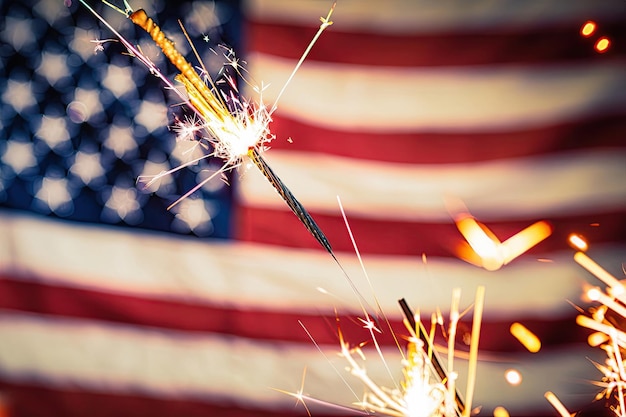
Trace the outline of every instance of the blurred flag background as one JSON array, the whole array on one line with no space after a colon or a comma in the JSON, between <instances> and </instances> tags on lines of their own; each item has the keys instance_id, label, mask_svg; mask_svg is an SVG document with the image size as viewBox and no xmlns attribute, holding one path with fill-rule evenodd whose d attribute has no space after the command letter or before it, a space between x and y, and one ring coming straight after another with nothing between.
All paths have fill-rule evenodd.
<instances>
[{"instance_id":1,"label":"blurred flag background","mask_svg":"<svg viewBox=\"0 0 626 417\"><path fill-rule=\"evenodd\" d=\"M585 283L601 284L574 261L566 236L578 232L590 241L589 255L621 280L626 245L626 3L622 1L375 1L339 0L332 21L280 101L271 126L276 138L265 159L319 223L357 289L374 305L374 294L399 334L404 334L397 299L404 298L425 317L439 310L446 316L454 288L462 288L461 308L469 307L479 284L487 288L474 404L487 416L499 405L515 416L556 415L542 394L553 390L570 410L599 415L591 403L598 388L590 384L601 376L589 359L603 361L602 351L586 346L588 332L574 323ZM306 416L304 407L276 389L304 393L343 406L359 401L364 388L346 372L339 356L335 310L348 341L356 344L368 339L368 331L358 326L359 300L342 271L308 233L254 166L231 173L228 182L213 180L169 211L166 207L220 166L221 161L207 160L164 178L144 191L136 178L166 171L198 155L199 149L176 141L175 120L184 117L175 97L115 40L113 34L76 2L22 0L18 3L3 0L0 25L0 405L9 416ZM230 1L130 2L134 9L145 8L190 60L194 58L178 24L180 18L212 74L226 61L219 43L234 47L256 84L265 86L264 101L272 104L332 3L320 0L244 0ZM498 271L487 271L457 258L463 242L449 211L449 201L460 201L502 241L540 219L552 223L552 236ZM92 5L172 79L176 72L145 33L112 9L94 1ZM387 330L381 337L393 377L368 353L367 368L378 384L390 387L402 379L400 357ZM508 331L513 322L521 322L543 342L539 353L529 353ZM360 269L336 201L340 197L372 283L371 289ZM462 320L456 344L459 352L467 351L470 315ZM316 416L341 415L341 410L311 404ZM597 31L587 38L579 31L588 19L597 22ZM459 385L463 393L467 376L464 359L458 359ZM520 385L507 384L504 375L511 368L523 377ZM600 54L594 46L605 35L612 43ZM302 324L321 347L318 351ZM336 368L353 388L348 390Z\"/></svg>"}]
</instances>

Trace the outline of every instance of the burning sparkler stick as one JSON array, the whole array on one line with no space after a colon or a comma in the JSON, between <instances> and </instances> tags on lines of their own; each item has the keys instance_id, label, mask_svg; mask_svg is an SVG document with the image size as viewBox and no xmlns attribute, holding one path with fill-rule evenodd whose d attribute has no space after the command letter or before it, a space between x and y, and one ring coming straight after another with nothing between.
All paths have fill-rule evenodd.
<instances>
[{"instance_id":1,"label":"burning sparkler stick","mask_svg":"<svg viewBox=\"0 0 626 417\"><path fill-rule=\"evenodd\" d=\"M185 104L200 117L202 127L209 135L209 140L214 148L213 155L226 161L219 171L210 176L172 204L170 208L195 191L208 181L224 171L241 165L242 160L247 157L262 173L313 237L337 260L324 233L304 207L272 170L260 154L274 137L269 130L271 115L277 108L277 100L269 111L261 101L256 104L241 99L233 94L229 95L219 92L214 83L207 77L209 86L176 48L174 43L165 35L154 21L142 8L134 12L128 3L124 0L124 9L102 0L105 4L128 17L133 23L147 32L171 62L181 73L174 78L184 86L187 97L177 90L166 77L162 76L154 64L135 47L112 28L110 24L89 6L85 0L79 0L83 5L117 35L132 55L136 56L153 72L182 97ZM323 16L319 30L305 51L283 88L282 93L324 29L332 24L330 18L335 7L334 3L325 19ZM235 80L227 79L229 85L236 91ZM151 182L163 175L171 173L180 168L176 168L153 178ZM236 60L231 63L240 76Z\"/></svg>"}]
</instances>

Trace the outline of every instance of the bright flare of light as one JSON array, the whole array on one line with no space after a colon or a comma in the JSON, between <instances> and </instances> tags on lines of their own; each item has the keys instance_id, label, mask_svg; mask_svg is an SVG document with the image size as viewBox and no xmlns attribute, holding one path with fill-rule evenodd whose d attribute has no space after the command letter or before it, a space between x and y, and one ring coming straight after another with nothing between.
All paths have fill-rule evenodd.
<instances>
[{"instance_id":1,"label":"bright flare of light","mask_svg":"<svg viewBox=\"0 0 626 417\"><path fill-rule=\"evenodd\" d=\"M515 322L510 327L510 332L526 349L532 353L535 353L539 351L541 347L541 343L539 338L521 323Z\"/></svg>"},{"instance_id":2,"label":"bright flare of light","mask_svg":"<svg viewBox=\"0 0 626 417\"><path fill-rule=\"evenodd\" d=\"M503 257L500 248L500 242L494 234L478 222L472 217L463 217L456 220L457 227L475 253L480 257L483 268L492 271L499 269L503 264Z\"/></svg>"},{"instance_id":3,"label":"bright flare of light","mask_svg":"<svg viewBox=\"0 0 626 417\"><path fill-rule=\"evenodd\" d=\"M598 39L594 47L597 52L602 53L606 52L607 51L609 47L611 42L610 42L609 38L605 37L600 37L602 38Z\"/></svg>"},{"instance_id":4,"label":"bright flare of light","mask_svg":"<svg viewBox=\"0 0 626 417\"><path fill-rule=\"evenodd\" d=\"M587 37L591 36L595 31L597 27L596 23L592 21L587 21L582 27L580 32L582 36Z\"/></svg>"},{"instance_id":5,"label":"bright flare of light","mask_svg":"<svg viewBox=\"0 0 626 417\"><path fill-rule=\"evenodd\" d=\"M462 213L456 216L455 221L457 227L475 254L475 256L462 248L459 252L459 256L471 263L481 266L487 270L494 271L509 263L548 237L552 232L552 227L548 222L544 221L537 222L515 234L505 241L501 243L491 230L467 213Z\"/></svg>"},{"instance_id":6,"label":"bright flare of light","mask_svg":"<svg viewBox=\"0 0 626 417\"><path fill-rule=\"evenodd\" d=\"M507 382L511 385L516 386L522 383L522 377L521 373L517 370L513 369L510 369L506 370L504 375Z\"/></svg>"}]
</instances>

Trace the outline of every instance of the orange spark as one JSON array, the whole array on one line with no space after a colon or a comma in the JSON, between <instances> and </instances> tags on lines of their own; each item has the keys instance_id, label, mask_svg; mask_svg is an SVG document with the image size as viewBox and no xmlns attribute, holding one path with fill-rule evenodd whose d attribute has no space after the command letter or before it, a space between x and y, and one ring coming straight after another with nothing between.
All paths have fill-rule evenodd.
<instances>
[{"instance_id":1,"label":"orange spark","mask_svg":"<svg viewBox=\"0 0 626 417\"><path fill-rule=\"evenodd\" d=\"M592 21L587 21L582 27L580 32L582 36L586 37L590 37L595 31L597 27L596 23Z\"/></svg>"},{"instance_id":2,"label":"orange spark","mask_svg":"<svg viewBox=\"0 0 626 417\"><path fill-rule=\"evenodd\" d=\"M588 245L587 243L582 236L575 234L571 234L568 238L568 243L569 241L570 245L577 249L584 252L588 249Z\"/></svg>"},{"instance_id":3,"label":"orange spark","mask_svg":"<svg viewBox=\"0 0 626 417\"><path fill-rule=\"evenodd\" d=\"M609 38L605 37L600 37L602 38L598 39L594 47L597 52L599 53L603 53L607 51L609 47L611 42L610 42Z\"/></svg>"},{"instance_id":4,"label":"orange spark","mask_svg":"<svg viewBox=\"0 0 626 417\"><path fill-rule=\"evenodd\" d=\"M515 322L510 327L510 332L526 349L532 353L535 353L539 351L541 347L541 343L539 338L521 323Z\"/></svg>"}]
</instances>

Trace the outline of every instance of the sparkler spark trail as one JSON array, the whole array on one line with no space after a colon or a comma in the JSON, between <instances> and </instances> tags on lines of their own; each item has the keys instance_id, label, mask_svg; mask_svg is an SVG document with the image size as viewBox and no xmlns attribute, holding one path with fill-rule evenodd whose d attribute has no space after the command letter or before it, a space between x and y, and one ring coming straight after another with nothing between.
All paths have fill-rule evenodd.
<instances>
[{"instance_id":1,"label":"sparkler spark trail","mask_svg":"<svg viewBox=\"0 0 626 417\"><path fill-rule=\"evenodd\" d=\"M124 0L124 10L104 0L103 3L128 17L133 23L147 32L171 62L181 73L174 78L183 85L187 94L186 96L173 86L172 82L162 75L157 67L134 46L113 29L109 23L87 4L85 0L79 1L116 35L132 55L139 59L171 89L179 94L183 101L201 120L200 126L209 134L208 140L215 150L205 157L214 156L224 160L224 165L215 173L202 181L173 203L170 208L194 192L211 179L241 165L244 159L248 159L259 169L304 226L318 242L338 262L324 233L304 207L272 170L261 155L270 141L274 138L269 129L272 114L277 108L278 98L269 111L260 98L257 104L240 97L234 80L226 76L227 84L235 91L228 94L218 90L215 84L208 76L203 79L176 48L174 42L167 38L153 19L149 17L143 9L133 11L129 4ZM306 49L278 96L280 97L322 32L333 23L330 19L335 7L334 3L327 16L320 18L321 23L318 31ZM196 159L171 170L154 176L148 185L162 177L200 160ZM243 78L237 59L231 58L229 64ZM186 37L190 43L195 54L198 55L186 32L183 28Z\"/></svg>"},{"instance_id":2,"label":"sparkler spark trail","mask_svg":"<svg viewBox=\"0 0 626 417\"><path fill-rule=\"evenodd\" d=\"M614 403L610 407L617 417L626 417L626 372L624 360L626 353L626 330L622 327L626 320L626 294L623 283L582 252L578 251L574 256L574 260L606 285L605 289L594 287L587 290L586 295L589 300L599 303L599 306L589 310L589 315L579 315L576 319L577 324L594 331L588 338L588 343L593 347L599 347L608 354L604 364L595 363L596 368L603 374L602 380L594 384L604 389L596 395L596 400L605 399L612 399ZM578 235L572 235L569 242L578 250L587 250L588 246L586 241ZM559 411L558 406L551 402Z\"/></svg>"},{"instance_id":3,"label":"sparkler spark trail","mask_svg":"<svg viewBox=\"0 0 626 417\"><path fill-rule=\"evenodd\" d=\"M402 355L403 373L404 379L393 388L381 386L369 376L363 362L365 358L363 347L366 342L352 345L346 341L337 318L337 325L340 350L339 354L348 364L347 371L361 382L366 389L361 400L353 404L359 409L349 408L353 413L391 417L453 417L470 416L471 405L465 405L456 389L456 372L446 372L434 348L434 330L429 334L410 309L403 298L399 303L405 316L404 322L409 334L406 350ZM476 372L477 350L484 294L484 287L478 287L476 295L472 333L472 342L470 343L467 399L473 396L473 382ZM297 392L279 391L296 398L298 402L311 401L331 407L345 407L331 403L327 403L303 394L302 388ZM301 323L306 333L320 352L339 376L341 380L354 395L355 391L322 350L308 330ZM459 315L458 306L453 303L454 311L450 312L451 321L448 333L452 334L457 330L452 328L457 322L451 319Z\"/></svg>"}]
</instances>

